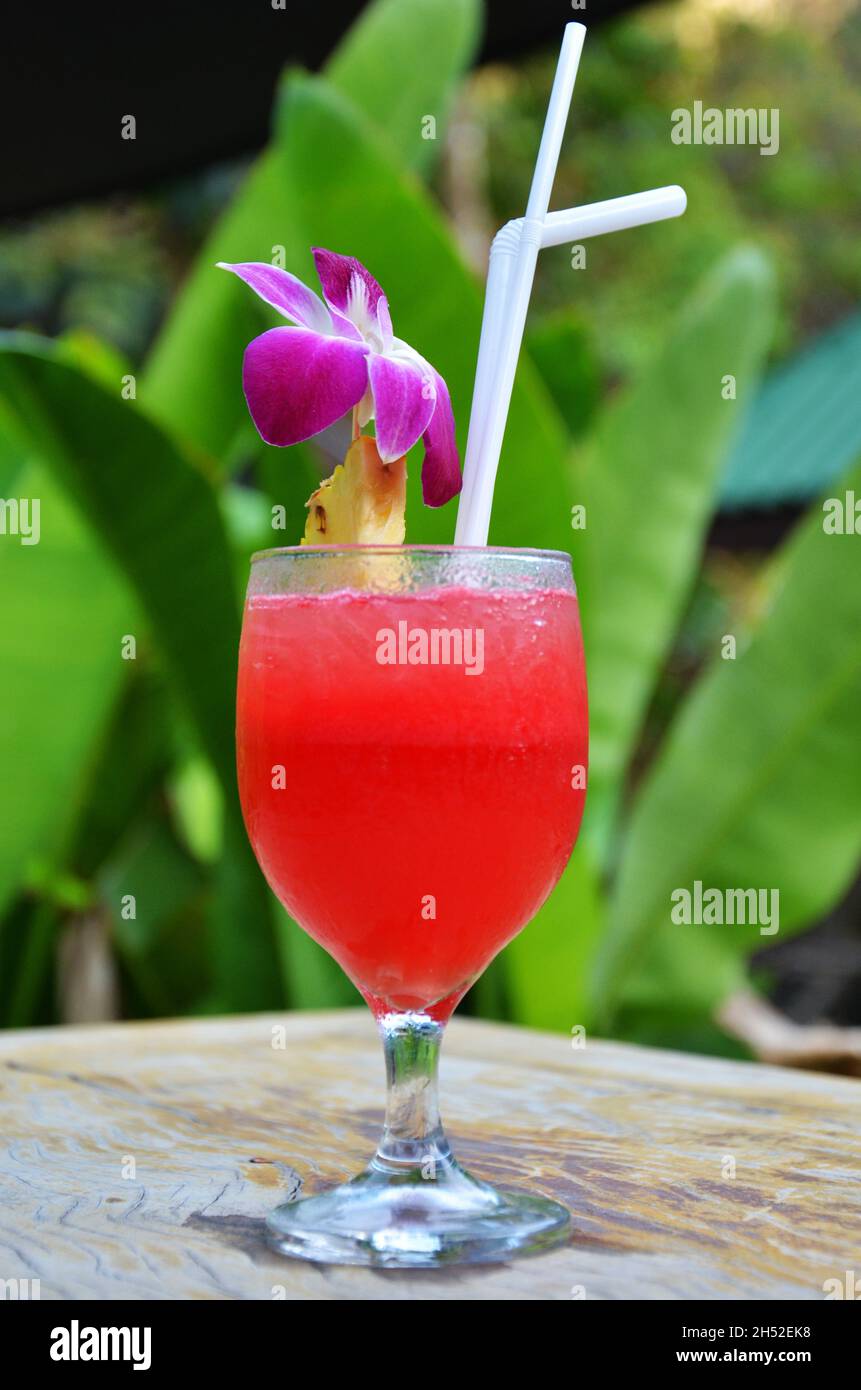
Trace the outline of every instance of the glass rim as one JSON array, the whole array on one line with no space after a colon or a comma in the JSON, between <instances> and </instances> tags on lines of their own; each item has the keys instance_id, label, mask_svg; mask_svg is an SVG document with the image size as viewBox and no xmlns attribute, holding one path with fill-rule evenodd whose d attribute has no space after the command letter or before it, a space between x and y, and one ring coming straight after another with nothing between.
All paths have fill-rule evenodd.
<instances>
[{"instance_id":1,"label":"glass rim","mask_svg":"<svg viewBox=\"0 0 861 1390\"><path fill-rule=\"evenodd\" d=\"M565 561L574 568L570 552L533 547L491 546L473 546L449 544L414 543L407 544L379 543L370 544L350 543L329 545L305 545L274 547L254 552L250 558L250 564L279 557L314 557L322 554L343 555L357 554L390 556L394 554L461 554L471 556L506 556Z\"/></svg>"}]
</instances>

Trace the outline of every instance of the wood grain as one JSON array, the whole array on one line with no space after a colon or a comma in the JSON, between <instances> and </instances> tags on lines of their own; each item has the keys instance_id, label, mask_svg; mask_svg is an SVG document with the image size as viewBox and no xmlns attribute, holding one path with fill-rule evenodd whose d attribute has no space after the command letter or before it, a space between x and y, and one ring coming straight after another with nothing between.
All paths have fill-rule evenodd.
<instances>
[{"instance_id":1,"label":"wood grain","mask_svg":"<svg viewBox=\"0 0 861 1390\"><path fill-rule=\"evenodd\" d=\"M282 1259L263 1243L265 1214L300 1188L307 1194L355 1173L371 1153L381 1118L383 1061L369 1015L347 1012L59 1029L0 1034L0 1279L40 1279L42 1298L416 1299L728 1298L823 1299L823 1281L861 1270L861 1086L853 1080L597 1042L575 1050L569 1038L456 1019L449 1030L442 1070L443 1109L457 1153L480 1176L545 1192L574 1211L573 1242L560 1251L491 1268L402 1273L307 1265Z\"/></svg>"}]
</instances>

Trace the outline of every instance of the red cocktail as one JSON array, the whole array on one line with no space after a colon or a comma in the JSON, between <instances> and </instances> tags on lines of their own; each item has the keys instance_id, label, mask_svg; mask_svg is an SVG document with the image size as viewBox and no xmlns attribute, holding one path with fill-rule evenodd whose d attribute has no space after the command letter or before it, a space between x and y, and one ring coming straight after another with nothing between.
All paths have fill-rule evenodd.
<instances>
[{"instance_id":1,"label":"red cocktail","mask_svg":"<svg viewBox=\"0 0 861 1390\"><path fill-rule=\"evenodd\" d=\"M340 964L366 997L384 1032L395 1088L408 1086L410 1119L404 1120L404 1091L391 1102L386 1134L369 1171L344 1189L284 1209L277 1228L282 1249L323 1259L343 1257L430 1263L442 1255L481 1260L558 1235L568 1218L555 1204L498 1194L464 1175L451 1158L429 1094L442 1023L490 960L542 905L567 863L582 818L587 741L586 686L578 610L568 557L540 552L381 547L376 549L303 548L263 554L253 564L240 653L237 737L240 790L248 833L266 878L288 911ZM430 1185L419 1174L429 1157L436 1172Z\"/></svg>"}]
</instances>

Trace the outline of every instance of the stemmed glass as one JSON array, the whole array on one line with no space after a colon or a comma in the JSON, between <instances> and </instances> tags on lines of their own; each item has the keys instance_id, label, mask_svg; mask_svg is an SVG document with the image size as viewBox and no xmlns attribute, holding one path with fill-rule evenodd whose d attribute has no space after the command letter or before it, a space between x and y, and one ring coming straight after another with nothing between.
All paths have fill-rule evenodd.
<instances>
[{"instance_id":1,"label":"stemmed glass","mask_svg":"<svg viewBox=\"0 0 861 1390\"><path fill-rule=\"evenodd\" d=\"M237 731L239 785L248 834L267 881L293 918L336 959L367 1000L383 1039L388 1085L386 1117L377 1152L358 1177L327 1192L280 1207L268 1221L272 1240L284 1254L327 1262L404 1266L491 1261L557 1244L568 1237L570 1217L564 1207L541 1196L495 1189L467 1173L453 1157L437 1111L437 1063L445 1025L456 1005L499 950L533 917L556 883L573 849L583 809L587 737L586 683L577 601L569 557L563 553L491 548L379 547L301 547L262 552L252 562L240 652Z\"/></svg>"}]
</instances>

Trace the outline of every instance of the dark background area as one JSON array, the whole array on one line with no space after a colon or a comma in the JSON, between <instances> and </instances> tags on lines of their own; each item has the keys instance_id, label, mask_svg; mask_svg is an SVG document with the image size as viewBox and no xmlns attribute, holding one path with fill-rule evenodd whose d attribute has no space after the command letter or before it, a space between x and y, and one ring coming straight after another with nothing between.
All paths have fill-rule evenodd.
<instances>
[{"instance_id":1,"label":"dark background area","mask_svg":"<svg viewBox=\"0 0 861 1390\"><path fill-rule=\"evenodd\" d=\"M21 215L62 203L145 187L151 180L179 176L216 161L238 157L261 148L267 137L276 82L285 65L296 64L316 71L365 4L360 0L327 0L327 4L287 3L284 9L273 9L270 0L227 0L214 4L176 4L169 0L149 0L143 5L40 4L18 7L5 37L0 88L0 126L6 133L6 156L0 190L0 216ZM506 2L488 5L486 31L478 61L514 59L557 37L561 24L578 16L564 0L535 0L523 5ZM589 5L588 23L593 27L632 6L624 0L605 0ZM129 141L120 135L123 116L136 117L138 138Z\"/></svg>"}]
</instances>

